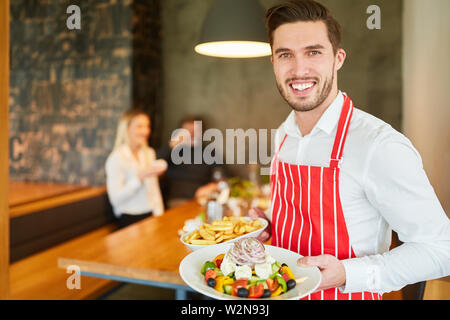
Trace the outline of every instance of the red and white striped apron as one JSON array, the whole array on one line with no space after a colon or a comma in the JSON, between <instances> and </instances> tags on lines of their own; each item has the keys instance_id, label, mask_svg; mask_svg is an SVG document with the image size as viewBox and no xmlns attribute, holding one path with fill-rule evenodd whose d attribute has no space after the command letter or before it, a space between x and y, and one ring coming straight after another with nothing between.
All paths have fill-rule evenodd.
<instances>
[{"instance_id":1,"label":"red and white striped apron","mask_svg":"<svg viewBox=\"0 0 450 320\"><path fill-rule=\"evenodd\" d=\"M321 167L291 164L278 161L278 156L287 136L283 140L272 161L271 168L272 214L272 245L284 248L298 253L303 256L315 256L323 254L330 254L341 260L356 257L350 242L340 200L339 189L339 163L341 159L349 126L353 111L353 104L350 98L344 94L344 103L341 113L330 161L330 167ZM340 292L337 287L313 293L304 299L347 300L380 300L382 296L376 293L365 292L346 294Z\"/></svg>"}]
</instances>

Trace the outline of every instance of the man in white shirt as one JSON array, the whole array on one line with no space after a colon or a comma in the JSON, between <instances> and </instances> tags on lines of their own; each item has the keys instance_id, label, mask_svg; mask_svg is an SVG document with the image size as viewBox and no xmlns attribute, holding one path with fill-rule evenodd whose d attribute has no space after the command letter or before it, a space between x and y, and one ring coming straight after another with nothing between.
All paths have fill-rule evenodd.
<instances>
[{"instance_id":1,"label":"man in white shirt","mask_svg":"<svg viewBox=\"0 0 450 320\"><path fill-rule=\"evenodd\" d=\"M277 152L271 166L272 203L271 232L273 244L298 252L304 256L298 263L320 267L322 280L317 292L306 298L310 299L381 299L381 293L402 289L405 285L450 275L450 223L423 169L420 156L409 140L386 123L354 107L350 97L338 90L337 73L345 61L346 53L340 46L341 36L340 26L327 9L315 1L297 0L278 5L268 10L266 19L272 51L271 59L279 91L293 110L277 132L275 144ZM392 230L396 231L403 244L389 252Z\"/></svg>"}]
</instances>

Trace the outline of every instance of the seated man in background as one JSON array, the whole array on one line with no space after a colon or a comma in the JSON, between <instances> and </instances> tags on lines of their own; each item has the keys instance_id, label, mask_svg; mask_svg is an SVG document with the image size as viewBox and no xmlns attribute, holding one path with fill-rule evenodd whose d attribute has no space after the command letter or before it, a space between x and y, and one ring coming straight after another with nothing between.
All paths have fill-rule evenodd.
<instances>
[{"instance_id":1,"label":"seated man in background","mask_svg":"<svg viewBox=\"0 0 450 320\"><path fill-rule=\"evenodd\" d=\"M217 187L216 180L223 176L223 166L216 164L206 164L203 160L201 164L194 164L195 148L202 148L203 153L202 135L201 137L202 130L200 126L204 123L200 117L188 116L181 120L180 125L181 130L177 138L173 139L166 145L160 148L157 153L159 158L166 160L168 164L168 168L164 176L161 181L161 188L163 193L163 197L167 207L171 208L179 205L195 197L205 197L209 194L216 191ZM172 160L171 156L173 148L184 145L180 153L186 148L190 148L191 161L188 163L175 164Z\"/></svg>"}]
</instances>

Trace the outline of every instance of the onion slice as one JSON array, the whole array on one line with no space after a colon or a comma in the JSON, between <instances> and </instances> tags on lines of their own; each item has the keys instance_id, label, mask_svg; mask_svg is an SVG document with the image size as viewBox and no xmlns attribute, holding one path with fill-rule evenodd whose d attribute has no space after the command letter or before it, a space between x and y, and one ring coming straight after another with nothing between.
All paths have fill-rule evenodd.
<instances>
[{"instance_id":1,"label":"onion slice","mask_svg":"<svg viewBox=\"0 0 450 320\"><path fill-rule=\"evenodd\" d=\"M266 258L264 245L258 239L254 238L243 238L238 241L234 242L233 247L228 251L228 255L231 261L239 265L247 265L252 267L256 264L260 264L265 263Z\"/></svg>"}]
</instances>

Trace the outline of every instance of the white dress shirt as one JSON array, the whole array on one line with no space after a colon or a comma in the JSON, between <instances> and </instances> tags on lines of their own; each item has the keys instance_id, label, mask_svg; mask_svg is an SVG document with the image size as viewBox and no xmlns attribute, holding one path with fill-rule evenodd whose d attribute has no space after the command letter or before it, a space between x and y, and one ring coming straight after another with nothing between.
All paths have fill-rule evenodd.
<instances>
[{"instance_id":1,"label":"white dress shirt","mask_svg":"<svg viewBox=\"0 0 450 320\"><path fill-rule=\"evenodd\" d=\"M346 285L339 289L345 293L366 291L381 293L402 289L405 285L450 275L450 223L424 171L420 155L406 137L381 120L361 110L354 108L340 166L339 189L343 211L351 243L357 258L342 260L346 273ZM279 160L290 164L328 167L344 98L340 91L338 96L324 113L311 132L307 136L302 135L297 125L294 110L277 131L275 138L275 150L277 151L283 138L287 133L287 138L280 151ZM389 252L392 230L396 231L400 240L405 243Z\"/></svg>"},{"instance_id":2,"label":"white dress shirt","mask_svg":"<svg viewBox=\"0 0 450 320\"><path fill-rule=\"evenodd\" d=\"M157 176L151 176L147 178L142 182L138 177L138 173L156 159L155 151L149 147L141 148L138 153L139 162L134 157L128 145L123 145L114 150L107 159L105 167L106 171L106 183L108 196L114 209L114 213L118 218L122 214L138 215L152 211L154 216L162 215L164 208L158 178Z\"/></svg>"}]
</instances>

